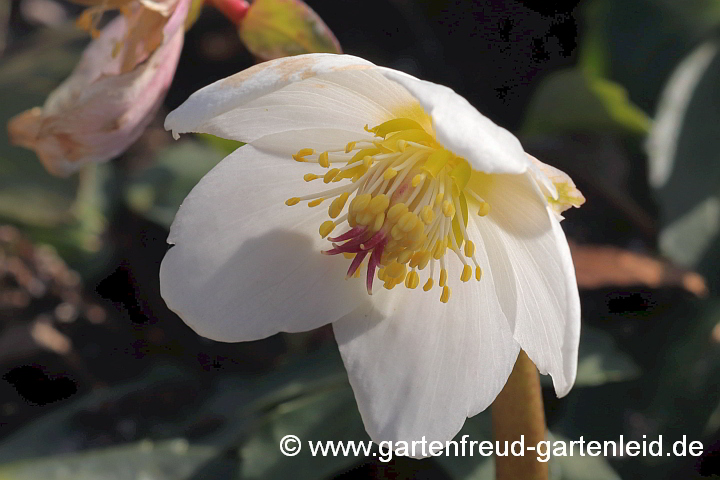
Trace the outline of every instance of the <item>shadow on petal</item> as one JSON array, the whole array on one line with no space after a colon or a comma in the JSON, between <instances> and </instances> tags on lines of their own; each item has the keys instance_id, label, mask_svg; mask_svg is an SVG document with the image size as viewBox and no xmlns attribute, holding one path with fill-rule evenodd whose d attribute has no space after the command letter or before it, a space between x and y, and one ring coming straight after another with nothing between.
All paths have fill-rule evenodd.
<instances>
[{"instance_id":1,"label":"shadow on petal","mask_svg":"<svg viewBox=\"0 0 720 480\"><path fill-rule=\"evenodd\" d=\"M349 263L342 257L322 255L309 237L290 230L276 229L258 237L251 238L241 243L235 251L227 247L227 241L210 232L201 241L192 243L180 240L168 252L161 267L161 292L169 307L200 335L224 342L256 340L281 332L294 332L310 330L336 320L369 300L362 279L344 279Z\"/></svg>"}]
</instances>

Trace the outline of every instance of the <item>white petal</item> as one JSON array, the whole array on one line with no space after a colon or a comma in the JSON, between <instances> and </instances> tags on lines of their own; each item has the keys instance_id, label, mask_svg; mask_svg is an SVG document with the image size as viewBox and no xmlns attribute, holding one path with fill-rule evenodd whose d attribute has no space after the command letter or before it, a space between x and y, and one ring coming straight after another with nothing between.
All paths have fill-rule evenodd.
<instances>
[{"instance_id":1,"label":"white petal","mask_svg":"<svg viewBox=\"0 0 720 480\"><path fill-rule=\"evenodd\" d=\"M303 182L302 177L309 165L285 160L259 151L247 144L227 157L200 181L183 203L172 225L168 242L174 244L163 260L160 273L162 294L169 307L202 336L221 341L243 341L260 339L281 331L293 332L311 329L335 320L349 312L368 296L361 281L344 281L349 262L340 256L325 256L319 252L330 244L318 235L318 227L326 218L326 207L309 208L302 204L289 207L283 203L287 198L303 195L323 187Z\"/></svg>"},{"instance_id":2,"label":"white petal","mask_svg":"<svg viewBox=\"0 0 720 480\"><path fill-rule=\"evenodd\" d=\"M541 373L549 373L552 377L556 392L560 396L567 394L575 381L580 324L580 305L574 269L567 241L560 226L531 177L527 175L497 175L476 189L491 206L490 215L477 220L494 277L499 300L516 340L536 364Z\"/></svg>"},{"instance_id":3,"label":"white petal","mask_svg":"<svg viewBox=\"0 0 720 480\"><path fill-rule=\"evenodd\" d=\"M432 118L437 140L447 148L470 162L473 169L487 173L522 173L526 171L530 163L518 139L507 130L497 125L480 113L465 99L447 87L421 80L406 74L390 69L382 69L386 77L402 85L417 99Z\"/></svg>"},{"instance_id":4,"label":"white petal","mask_svg":"<svg viewBox=\"0 0 720 480\"><path fill-rule=\"evenodd\" d=\"M444 304L439 301L440 289L424 292L419 289L410 291L400 286L390 291L378 288L373 295L373 305L362 307L333 324L336 337L366 429L374 441L415 441L425 437L427 441L448 441L460 430L466 418L484 410L492 402L504 385L511 371L519 351L492 291L492 282L485 279L478 283L454 282L450 303Z\"/></svg>"},{"instance_id":5,"label":"white petal","mask_svg":"<svg viewBox=\"0 0 720 480\"><path fill-rule=\"evenodd\" d=\"M203 88L192 95L179 107L167 116L164 128L173 131L173 135L189 132L202 132L222 135L203 127L206 123L219 116L240 108L253 101L291 84L314 77L320 74L341 70L371 68L373 64L360 58L347 55L319 54L311 54L282 58L259 64ZM226 136L241 141L247 141L242 137Z\"/></svg>"},{"instance_id":6,"label":"white petal","mask_svg":"<svg viewBox=\"0 0 720 480\"><path fill-rule=\"evenodd\" d=\"M329 129L348 139L343 143L335 144L333 148L343 147L348 141L364 139L372 140L374 136L363 129L366 124L377 125L393 117L392 108L405 104L418 104L403 88L372 70L352 71L328 73L291 84L209 120L199 127L202 131L223 137L244 141L264 150L285 153L295 153L299 147L318 148L312 141L314 137L320 138ZM368 87L384 93L373 98L367 96L364 90ZM293 133L301 130L310 139L294 143L297 136ZM283 141L278 135L288 133L293 138Z\"/></svg>"}]
</instances>

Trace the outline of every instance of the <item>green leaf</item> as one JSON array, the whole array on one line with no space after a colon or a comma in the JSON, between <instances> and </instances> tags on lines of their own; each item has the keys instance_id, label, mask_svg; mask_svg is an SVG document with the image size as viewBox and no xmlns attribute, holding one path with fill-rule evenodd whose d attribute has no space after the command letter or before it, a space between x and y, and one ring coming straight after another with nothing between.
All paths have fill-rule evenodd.
<instances>
[{"instance_id":1,"label":"green leaf","mask_svg":"<svg viewBox=\"0 0 720 480\"><path fill-rule=\"evenodd\" d=\"M580 343L578 357L578 366L575 387L586 386L590 387L612 382L617 382L631 380L640 377L641 370L630 356L618 349L615 341L612 336L600 329L583 324L581 331ZM549 375L545 375L540 377L543 385L550 387L553 384Z\"/></svg>"},{"instance_id":2,"label":"green leaf","mask_svg":"<svg viewBox=\"0 0 720 480\"><path fill-rule=\"evenodd\" d=\"M619 480L620 478L605 459L601 457L581 456L577 455L571 456L550 456L549 462L550 480ZM457 456L442 456L434 458L450 475L455 480L495 480L494 456L484 457L479 455L476 445L473 455ZM468 420L462 430L456 435L455 440L459 442L463 435L468 435L467 441L491 441L494 449L496 445L492 436L490 412L486 411ZM552 442L557 441L569 442L570 440L550 432L547 438L550 442L552 454ZM529 445L525 444L525 454L545 459L547 456L527 450ZM501 450L505 449L505 445L500 445Z\"/></svg>"},{"instance_id":3,"label":"green leaf","mask_svg":"<svg viewBox=\"0 0 720 480\"><path fill-rule=\"evenodd\" d=\"M26 424L20 429L4 438L0 444L0 464L22 459L40 457L57 454L61 452L72 432L76 432L78 428L74 422L77 416L83 412L100 410L105 405L116 402L137 392L145 392L159 385L174 382L187 377L186 373L176 368L167 366L157 366L151 370L144 376L136 381L107 388L99 388L57 409Z\"/></svg>"},{"instance_id":4,"label":"green leaf","mask_svg":"<svg viewBox=\"0 0 720 480\"><path fill-rule=\"evenodd\" d=\"M646 112L653 112L663 84L678 61L703 40L720 24L720 3L715 0L693 0L679 1L657 0L593 0L585 4L585 16L588 27L581 47L580 64L585 70L618 83L627 89L633 102Z\"/></svg>"},{"instance_id":5,"label":"green leaf","mask_svg":"<svg viewBox=\"0 0 720 480\"><path fill-rule=\"evenodd\" d=\"M10 145L4 124L0 140L0 217L20 223L38 226L55 226L65 221L74 202L78 184L77 179L69 180L54 177L47 173L32 151ZM0 66L0 104L9 117L44 103L47 96L72 70L79 57L81 46L79 40L86 36L73 29L47 32L34 38L28 47L5 59Z\"/></svg>"},{"instance_id":6,"label":"green leaf","mask_svg":"<svg viewBox=\"0 0 720 480\"><path fill-rule=\"evenodd\" d=\"M578 68L571 68L549 74L537 89L529 105L521 132L525 135L567 133L582 131L601 131L620 132L643 135L649 130L650 122L647 116L630 102L625 91L621 86L600 78L594 77Z\"/></svg>"},{"instance_id":7,"label":"green leaf","mask_svg":"<svg viewBox=\"0 0 720 480\"><path fill-rule=\"evenodd\" d=\"M606 459L601 456L594 457L589 455L581 456L576 453L575 455L561 456L552 456L549 462L550 470L550 479L555 480L620 480L619 475L615 472ZM562 441L567 445L570 440L559 435L550 433L548 440L551 442L558 441Z\"/></svg>"},{"instance_id":8,"label":"green leaf","mask_svg":"<svg viewBox=\"0 0 720 480\"><path fill-rule=\"evenodd\" d=\"M45 480L96 480L100 478L110 480L179 480L192 478L201 466L220 454L217 448L211 446L191 445L184 438L159 442L147 440L128 445L103 449L91 450L80 453L37 459L20 461L0 466L0 480L35 480L41 478ZM201 478L209 478L205 474Z\"/></svg>"},{"instance_id":9,"label":"green leaf","mask_svg":"<svg viewBox=\"0 0 720 480\"><path fill-rule=\"evenodd\" d=\"M613 338L607 333L599 329L591 327L586 324L582 326L576 382L575 386L593 386L611 382L625 381L639 377L641 373L640 369L630 356L619 350Z\"/></svg>"},{"instance_id":10,"label":"green leaf","mask_svg":"<svg viewBox=\"0 0 720 480\"><path fill-rule=\"evenodd\" d=\"M188 137L166 148L158 154L156 162L149 168L130 177L125 192L125 199L130 209L148 219L168 228L172 221L181 203L203 176L225 156L226 152L207 143Z\"/></svg>"},{"instance_id":11,"label":"green leaf","mask_svg":"<svg viewBox=\"0 0 720 480\"><path fill-rule=\"evenodd\" d=\"M720 75L720 40L712 40L701 45L678 65L664 90L655 124L648 143L650 184L655 188L661 223L660 250L678 264L695 269L701 274L706 276L712 289L720 287L720 257L717 253L720 249L720 111L717 106L720 95L720 86L717 81Z\"/></svg>"},{"instance_id":12,"label":"green leaf","mask_svg":"<svg viewBox=\"0 0 720 480\"><path fill-rule=\"evenodd\" d=\"M310 7L300 0L254 0L251 5L239 28L240 37L250 52L261 59L265 60L307 53L342 53L340 45L330 29Z\"/></svg>"},{"instance_id":13,"label":"green leaf","mask_svg":"<svg viewBox=\"0 0 720 480\"><path fill-rule=\"evenodd\" d=\"M472 456L468 455L450 456L443 455L434 458L451 477L456 480L491 480L495 479L494 470L494 457L482 456L476 449ZM490 411L489 409L467 420L460 431L453 439L459 443L466 434L468 436L467 440L480 442L487 441L493 441Z\"/></svg>"},{"instance_id":14,"label":"green leaf","mask_svg":"<svg viewBox=\"0 0 720 480\"><path fill-rule=\"evenodd\" d=\"M246 144L243 142L227 139L209 134L196 134L196 137L201 139L216 150L224 155L228 155L233 152L238 148Z\"/></svg>"},{"instance_id":15,"label":"green leaf","mask_svg":"<svg viewBox=\"0 0 720 480\"><path fill-rule=\"evenodd\" d=\"M282 403L267 414L253 431L241 448L241 478L270 480L326 478L338 471L348 468L359 461L363 456L345 455L312 456L307 441L318 442L368 442L369 438L365 432L350 385L345 382L338 386ZM286 456L280 453L279 442L287 435L296 435L301 441L301 450L296 456Z\"/></svg>"}]
</instances>

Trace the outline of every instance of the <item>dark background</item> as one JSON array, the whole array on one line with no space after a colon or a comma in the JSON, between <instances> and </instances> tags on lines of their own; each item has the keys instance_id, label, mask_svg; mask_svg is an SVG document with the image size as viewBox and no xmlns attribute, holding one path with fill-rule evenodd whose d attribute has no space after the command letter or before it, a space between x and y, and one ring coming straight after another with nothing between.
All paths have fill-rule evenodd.
<instances>
[{"instance_id":1,"label":"dark background","mask_svg":"<svg viewBox=\"0 0 720 480\"><path fill-rule=\"evenodd\" d=\"M365 438L329 329L241 344L221 344L200 338L166 308L159 294L158 269L166 248L167 222L138 207L133 195L151 188L157 201L174 207L198 178L167 165L193 163L177 145L216 149L209 162L220 160L227 145L190 139L174 144L161 126L164 116L200 87L253 65L254 59L239 40L234 25L208 7L188 34L177 73L161 113L138 143L106 169L99 179L105 224L95 239L102 245L91 254L78 254L71 243L55 243L55 233L8 216L0 224L0 355L0 461L39 457L31 471L54 472L64 460L44 460L55 454L93 455L95 449L184 438L191 454L196 446L213 446L215 454L189 468L192 474L177 475L165 464L166 478L234 478L251 456L277 455L276 442L261 442L309 417L313 408L327 411L328 418L304 428L340 439ZM587 8L608 2L432 1L386 1L328 0L309 3L334 31L345 52L454 88L493 121L519 134L528 152L570 173L589 201L581 210L569 212L563 226L574 245L608 245L649 258L658 255L658 236L664 225L657 194L648 186L644 136L618 128L589 128L582 123L554 132L529 132L523 129L533 97L552 73L579 65L588 31L606 32L607 78L619 82L647 115L653 116L664 84L678 61L712 28L692 28L648 0L606 9L604 18L591 26ZM566 399L558 400L550 387L544 391L549 429L562 438L604 440L666 436L666 444L685 435L707 445L702 458L613 458L602 462L555 465L556 478L695 478L718 473L719 353L717 271L714 264L700 268L712 290L694 289L668 277L653 285L641 274L621 285L581 285L584 327L582 354L598 360L597 376L578 385ZM262 471L260 478L280 478L292 471L300 478L472 478L470 460L398 459L386 464L373 459L349 459L313 476L299 458ZM30 61L49 47L77 52L85 40L82 34L53 40L52 29L28 17L19 0L12 0L0 77L13 78L8 66ZM632 62L616 52L640 55L642 47L656 49L644 57L653 68L624 68ZM475 438L488 434L486 413L468 422ZM31 154L3 144L2 158L32 158ZM29 105L0 108L5 120ZM608 277L602 267L589 266L588 277ZM47 340L37 331L38 318L53 332ZM283 416L291 404L297 407L297 418ZM643 33L658 36L658 42L641 42ZM654 32L656 24L673 26L669 31ZM62 4L69 17L81 10ZM298 393L285 391L295 383L304 386ZM38 282L44 286L42 293L32 293ZM77 457L90 465L97 457Z\"/></svg>"}]
</instances>

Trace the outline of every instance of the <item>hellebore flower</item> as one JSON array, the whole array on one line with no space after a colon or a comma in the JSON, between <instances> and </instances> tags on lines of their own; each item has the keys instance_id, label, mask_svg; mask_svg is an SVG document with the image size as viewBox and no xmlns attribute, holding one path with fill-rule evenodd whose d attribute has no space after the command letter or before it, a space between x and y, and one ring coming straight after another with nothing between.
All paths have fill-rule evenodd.
<instances>
[{"instance_id":1,"label":"hellebore flower","mask_svg":"<svg viewBox=\"0 0 720 480\"><path fill-rule=\"evenodd\" d=\"M168 241L174 245L165 256L160 270L161 292L169 307L202 336L225 342L256 340L280 332L301 332L331 322L367 430L374 441L448 440L458 432L465 420L489 406L506 382L521 347L544 373L550 373L558 396L567 394L575 380L580 324L578 291L568 244L551 205L580 197L568 177L555 169L549 178L543 165L534 163L511 133L493 123L450 89L346 55L310 54L260 64L199 90L167 117L165 126L175 134L201 132L248 143L224 159L196 185L177 213ZM568 191L558 196L555 178Z\"/></svg>"},{"instance_id":2,"label":"hellebore flower","mask_svg":"<svg viewBox=\"0 0 720 480\"><path fill-rule=\"evenodd\" d=\"M122 153L139 137L160 106L172 80L183 44L184 24L190 0L148 1L113 0L87 10L78 23L94 32L97 15L108 8L120 8L123 14L111 21L88 46L73 72L47 99L43 107L35 107L16 116L9 122L8 131L12 142L34 150L48 171L59 176L68 176L86 163L106 161Z\"/></svg>"}]
</instances>

